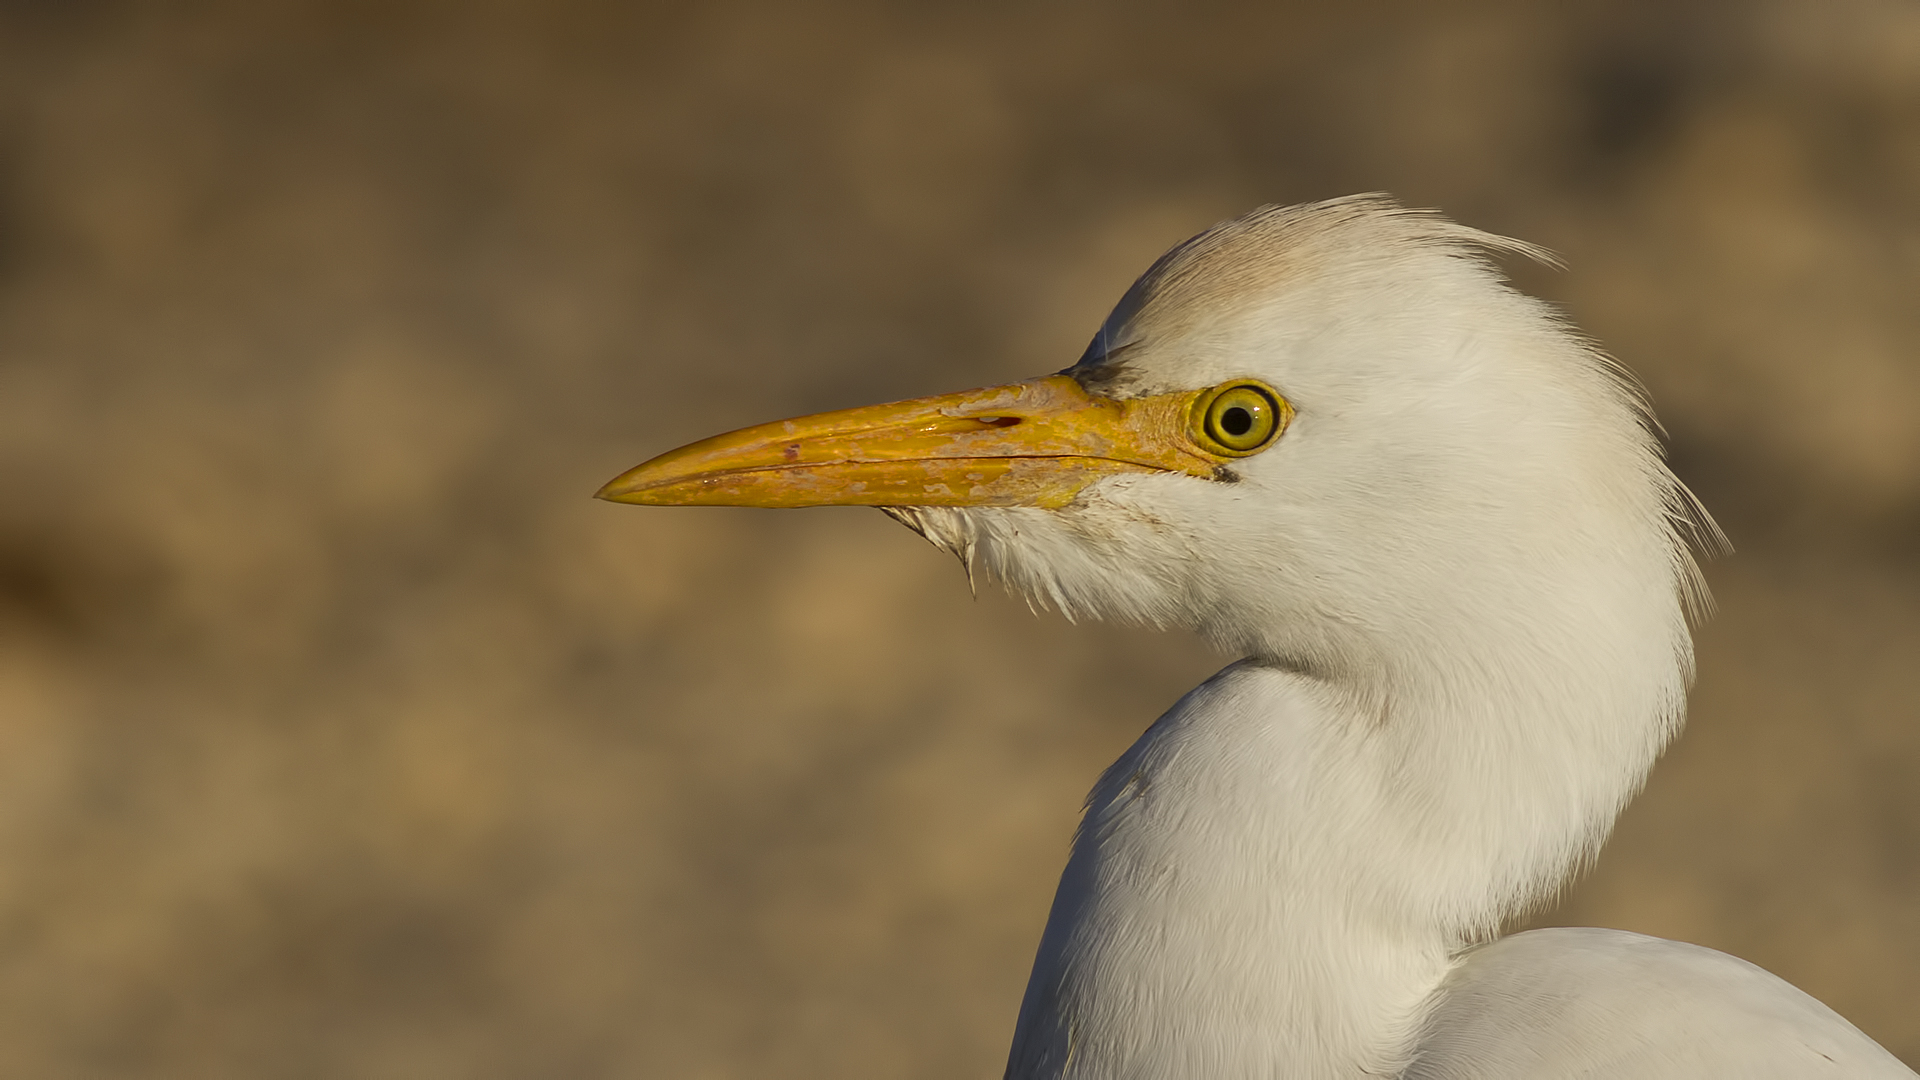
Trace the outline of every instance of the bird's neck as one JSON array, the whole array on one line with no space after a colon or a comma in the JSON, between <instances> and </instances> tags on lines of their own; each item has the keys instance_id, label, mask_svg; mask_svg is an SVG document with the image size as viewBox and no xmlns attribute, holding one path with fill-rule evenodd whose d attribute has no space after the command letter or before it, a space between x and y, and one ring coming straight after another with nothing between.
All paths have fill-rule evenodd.
<instances>
[{"instance_id":1,"label":"bird's neck","mask_svg":"<svg viewBox=\"0 0 1920 1080\"><path fill-rule=\"evenodd\" d=\"M1545 670L1523 654L1494 669L1462 656L1427 685L1411 674L1390 693L1353 693L1328 680L1253 661L1234 665L1183 699L1107 772L1093 793L1053 910L1024 1005L1008 1076L1263 1076L1354 1077L1397 1073L1426 999L1460 950L1545 894L1599 843L1672 729L1664 691L1625 701L1602 653L1591 662ZM1482 672L1471 688L1457 681L1461 670Z\"/></svg>"}]
</instances>

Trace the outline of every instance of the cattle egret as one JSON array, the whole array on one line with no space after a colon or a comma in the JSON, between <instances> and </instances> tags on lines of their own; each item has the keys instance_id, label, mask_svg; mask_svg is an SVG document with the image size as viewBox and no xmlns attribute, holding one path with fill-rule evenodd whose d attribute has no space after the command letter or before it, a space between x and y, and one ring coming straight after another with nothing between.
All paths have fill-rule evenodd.
<instances>
[{"instance_id":1,"label":"cattle egret","mask_svg":"<svg viewBox=\"0 0 1920 1080\"><path fill-rule=\"evenodd\" d=\"M1115 1080L1238 1080L1242 1078L1913 1077L1913 1072L1834 1012L1763 970L1713 950L1611 930L1547 929L1496 937L1591 857L1681 722L1692 660L1688 613L1704 599L1687 539L1714 535L1710 521L1665 466L1634 380L1544 305L1507 287L1488 254L1540 252L1374 196L1255 211L1176 246L1131 287L1078 362L1060 374L1011 385L791 419L724 434L661 455L607 484L601 498L649 505L876 506L1021 595L1069 614L1192 628L1240 659L1182 698L1106 771L1089 797L1019 1011L1007 1077Z\"/></svg>"}]
</instances>

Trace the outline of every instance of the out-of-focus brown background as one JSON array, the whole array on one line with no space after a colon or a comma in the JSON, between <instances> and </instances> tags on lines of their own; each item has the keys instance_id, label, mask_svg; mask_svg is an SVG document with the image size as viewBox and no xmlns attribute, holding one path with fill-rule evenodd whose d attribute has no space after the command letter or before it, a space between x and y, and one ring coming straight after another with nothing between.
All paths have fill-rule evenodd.
<instances>
[{"instance_id":1,"label":"out-of-focus brown background","mask_svg":"<svg viewBox=\"0 0 1920 1080\"><path fill-rule=\"evenodd\" d=\"M1170 243L1254 205L1379 189L1563 252L1571 272L1516 271L1645 375L1672 434L1676 461L1740 548L1709 571L1722 612L1702 633L1694 720L1598 865L1546 919L1620 926L1735 950L1822 996L1912 1062L1920 1049L1920 8L1907 0L1714 3L660 4L381 2L15 3L0 4L0 1075L24 1077L979 1077L995 1075L1081 795L1104 764L1219 659L1181 637L1063 623L993 593L971 601L959 568L874 512L649 511L590 502L597 484L649 454L712 431L792 413L1020 378L1065 366L1133 275Z\"/></svg>"}]
</instances>

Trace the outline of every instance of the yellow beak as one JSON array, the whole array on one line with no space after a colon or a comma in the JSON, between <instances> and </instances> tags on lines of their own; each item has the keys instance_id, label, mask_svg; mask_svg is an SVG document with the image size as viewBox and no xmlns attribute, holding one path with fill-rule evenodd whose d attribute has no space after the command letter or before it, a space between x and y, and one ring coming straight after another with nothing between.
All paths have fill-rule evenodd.
<instances>
[{"instance_id":1,"label":"yellow beak","mask_svg":"<svg viewBox=\"0 0 1920 1080\"><path fill-rule=\"evenodd\" d=\"M1197 440L1196 410L1211 394L1203 390L1117 401L1088 394L1072 377L1057 375L1010 385L838 411L765 424L709 438L660 455L610 481L596 496L610 501L654 505L734 505L772 507L835 505L900 506L1064 506L1093 481L1116 474L1170 472L1210 478L1237 455L1217 453Z\"/></svg>"}]
</instances>

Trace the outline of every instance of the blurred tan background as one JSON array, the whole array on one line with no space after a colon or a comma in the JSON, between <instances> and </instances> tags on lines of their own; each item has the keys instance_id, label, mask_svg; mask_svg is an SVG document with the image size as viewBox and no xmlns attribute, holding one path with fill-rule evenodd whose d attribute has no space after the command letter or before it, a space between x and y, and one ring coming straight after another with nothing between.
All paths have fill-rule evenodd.
<instances>
[{"instance_id":1,"label":"blurred tan background","mask_svg":"<svg viewBox=\"0 0 1920 1080\"><path fill-rule=\"evenodd\" d=\"M1620 926L1734 950L1820 995L1911 1061L1920 1061L1920 7L1907 0L1716 3L659 4L383 2L150 4L0 3L0 1076L54 1078L995 1077L1080 798L1102 766L1219 658L1186 639L1037 618L998 593L971 600L959 568L875 512L644 511L589 501L600 482L662 448L748 421L1042 374L1068 364L1130 279L1170 243L1252 206L1379 189L1563 252L1571 272L1515 271L1645 375L1671 433L1676 461L1740 548L1709 571L1722 612L1703 632L1694 720L1596 867L1545 920Z\"/></svg>"}]
</instances>

